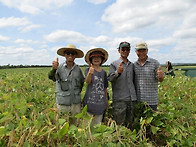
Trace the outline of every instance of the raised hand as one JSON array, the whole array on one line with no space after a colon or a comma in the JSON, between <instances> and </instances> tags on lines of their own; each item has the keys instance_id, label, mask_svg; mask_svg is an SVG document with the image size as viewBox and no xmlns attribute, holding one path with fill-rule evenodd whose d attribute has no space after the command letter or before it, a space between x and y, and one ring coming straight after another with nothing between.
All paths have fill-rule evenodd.
<instances>
[{"instance_id":1,"label":"raised hand","mask_svg":"<svg viewBox=\"0 0 196 147\"><path fill-rule=\"evenodd\" d=\"M94 68L92 64L91 65L89 69L89 74L92 74L90 75L94 74Z\"/></svg>"},{"instance_id":2,"label":"raised hand","mask_svg":"<svg viewBox=\"0 0 196 147\"><path fill-rule=\"evenodd\" d=\"M55 61L52 62L52 68L55 70L57 70L59 63L59 61L58 56Z\"/></svg>"},{"instance_id":3,"label":"raised hand","mask_svg":"<svg viewBox=\"0 0 196 147\"><path fill-rule=\"evenodd\" d=\"M161 67L160 65L157 71L158 79L161 83L162 82L164 78L163 73L162 69L161 71Z\"/></svg>"},{"instance_id":4,"label":"raised hand","mask_svg":"<svg viewBox=\"0 0 196 147\"><path fill-rule=\"evenodd\" d=\"M117 71L119 74L123 73L124 69L123 70L122 62L121 62L117 70Z\"/></svg>"}]
</instances>

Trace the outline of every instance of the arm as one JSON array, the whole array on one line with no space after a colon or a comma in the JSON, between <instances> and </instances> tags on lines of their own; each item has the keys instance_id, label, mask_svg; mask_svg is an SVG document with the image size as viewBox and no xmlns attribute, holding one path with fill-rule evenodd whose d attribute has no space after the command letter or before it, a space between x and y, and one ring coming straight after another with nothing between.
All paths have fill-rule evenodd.
<instances>
[{"instance_id":1,"label":"arm","mask_svg":"<svg viewBox=\"0 0 196 147\"><path fill-rule=\"evenodd\" d=\"M88 84L90 84L92 80L92 76L94 72L94 69L91 63L91 67L90 67L86 77L85 82ZM86 70L86 72L87 72L87 71Z\"/></svg>"},{"instance_id":2,"label":"arm","mask_svg":"<svg viewBox=\"0 0 196 147\"><path fill-rule=\"evenodd\" d=\"M112 64L111 63L108 76L108 80L111 82L115 80L119 77L121 73L120 72L122 71L118 72L118 70L122 70L123 72L123 68L119 66L117 70L116 67ZM120 68L122 69L119 69Z\"/></svg>"},{"instance_id":3,"label":"arm","mask_svg":"<svg viewBox=\"0 0 196 147\"><path fill-rule=\"evenodd\" d=\"M48 78L54 81L56 81L55 74L56 74L56 70L54 69L52 69L48 74Z\"/></svg>"},{"instance_id":4,"label":"arm","mask_svg":"<svg viewBox=\"0 0 196 147\"><path fill-rule=\"evenodd\" d=\"M86 83L89 84L91 83L91 78L92 74L90 73L88 73L85 80Z\"/></svg>"},{"instance_id":5,"label":"arm","mask_svg":"<svg viewBox=\"0 0 196 147\"><path fill-rule=\"evenodd\" d=\"M106 87L105 89L105 95L107 107L108 109L108 92Z\"/></svg>"},{"instance_id":6,"label":"arm","mask_svg":"<svg viewBox=\"0 0 196 147\"><path fill-rule=\"evenodd\" d=\"M164 80L164 75L162 69L161 71L161 66L159 66L157 73L158 77L158 81L161 82Z\"/></svg>"},{"instance_id":7,"label":"arm","mask_svg":"<svg viewBox=\"0 0 196 147\"><path fill-rule=\"evenodd\" d=\"M80 77L81 75L80 80L80 86L81 92L84 84L84 76L82 70L80 68Z\"/></svg>"},{"instance_id":8,"label":"arm","mask_svg":"<svg viewBox=\"0 0 196 147\"><path fill-rule=\"evenodd\" d=\"M56 71L58 67L59 64L58 60L58 56L55 61L52 62L52 69L48 74L49 79L54 80L52 81L56 81L56 76L55 78Z\"/></svg>"},{"instance_id":9,"label":"arm","mask_svg":"<svg viewBox=\"0 0 196 147\"><path fill-rule=\"evenodd\" d=\"M108 107L109 93L108 92L108 84L107 73L105 71L104 80L104 85L105 95L107 107L106 110Z\"/></svg>"}]
</instances>

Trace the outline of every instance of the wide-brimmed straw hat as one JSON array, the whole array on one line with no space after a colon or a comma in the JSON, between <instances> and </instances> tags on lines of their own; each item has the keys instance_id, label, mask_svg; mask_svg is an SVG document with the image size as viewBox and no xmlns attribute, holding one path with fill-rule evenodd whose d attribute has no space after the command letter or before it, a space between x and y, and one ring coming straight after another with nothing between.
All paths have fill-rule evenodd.
<instances>
[{"instance_id":1,"label":"wide-brimmed straw hat","mask_svg":"<svg viewBox=\"0 0 196 147\"><path fill-rule=\"evenodd\" d=\"M90 49L86 54L85 57L85 61L90 65L91 64L90 59L91 57L96 56L100 56L104 58L102 64L106 62L108 58L108 53L105 49L101 48L92 48L94 49ZM98 52L95 54L91 54L94 52ZM97 53L99 52L103 53L101 54Z\"/></svg>"},{"instance_id":2,"label":"wide-brimmed straw hat","mask_svg":"<svg viewBox=\"0 0 196 147\"><path fill-rule=\"evenodd\" d=\"M65 51L73 51L77 52L76 58L82 58L84 55L83 51L79 49L77 49L75 45L71 44L70 44L65 47L58 49L57 52L58 55L63 56L65 55Z\"/></svg>"}]
</instances>

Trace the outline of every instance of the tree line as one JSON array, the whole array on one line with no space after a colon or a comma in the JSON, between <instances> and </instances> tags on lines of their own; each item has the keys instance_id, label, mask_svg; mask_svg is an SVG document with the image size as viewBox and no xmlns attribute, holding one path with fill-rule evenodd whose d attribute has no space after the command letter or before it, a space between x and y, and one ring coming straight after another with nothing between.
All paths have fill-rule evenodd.
<instances>
[{"instance_id":1,"label":"tree line","mask_svg":"<svg viewBox=\"0 0 196 147\"><path fill-rule=\"evenodd\" d=\"M6 65L0 65L0 69L4 69L15 68L32 68L47 67L53 67L50 65L21 65L23 64L17 65L12 65L8 64ZM196 63L174 63L171 65L176 66L196 66ZM89 66L85 64L83 65L79 65L82 67L87 67ZM107 67L110 65L102 65L102 67ZM161 66L165 66L163 63Z\"/></svg>"}]
</instances>

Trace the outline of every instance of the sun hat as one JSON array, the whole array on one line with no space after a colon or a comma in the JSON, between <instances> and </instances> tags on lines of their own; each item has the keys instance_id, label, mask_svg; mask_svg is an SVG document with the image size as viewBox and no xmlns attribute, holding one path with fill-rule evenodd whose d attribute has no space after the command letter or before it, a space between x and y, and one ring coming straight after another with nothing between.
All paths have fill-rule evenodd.
<instances>
[{"instance_id":1,"label":"sun hat","mask_svg":"<svg viewBox=\"0 0 196 147\"><path fill-rule=\"evenodd\" d=\"M136 43L136 48L135 49L137 50L144 49L148 50L148 47L146 43L145 42L141 42L137 44Z\"/></svg>"},{"instance_id":2,"label":"sun hat","mask_svg":"<svg viewBox=\"0 0 196 147\"><path fill-rule=\"evenodd\" d=\"M125 41L123 43L122 41L119 45L119 48L116 49L119 49L125 47L131 48L130 47L130 43L129 43Z\"/></svg>"},{"instance_id":3,"label":"sun hat","mask_svg":"<svg viewBox=\"0 0 196 147\"><path fill-rule=\"evenodd\" d=\"M106 62L108 58L108 53L105 49L101 48L92 48L94 49L90 49L86 54L85 56L85 60L90 66L91 63L90 58L92 58L94 56L100 56L104 58L102 64ZM94 51L94 55L93 53Z\"/></svg>"},{"instance_id":4,"label":"sun hat","mask_svg":"<svg viewBox=\"0 0 196 147\"><path fill-rule=\"evenodd\" d=\"M65 51L75 51L77 53L76 58L82 58L84 55L83 51L79 49L77 49L75 45L71 44L69 44L65 47L61 48L57 50L57 54L61 56L64 56L65 55Z\"/></svg>"}]
</instances>

